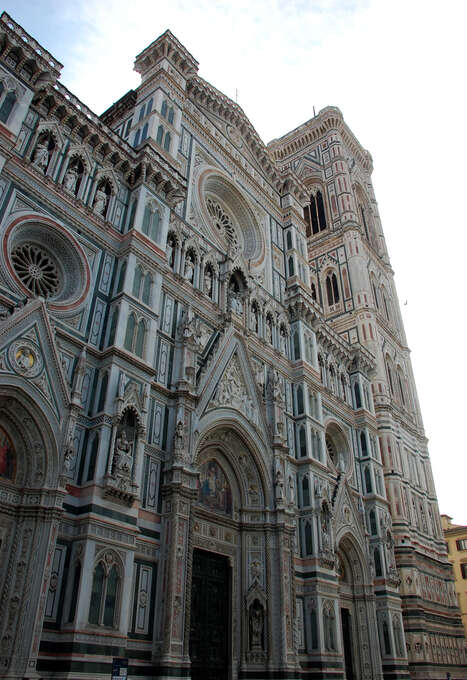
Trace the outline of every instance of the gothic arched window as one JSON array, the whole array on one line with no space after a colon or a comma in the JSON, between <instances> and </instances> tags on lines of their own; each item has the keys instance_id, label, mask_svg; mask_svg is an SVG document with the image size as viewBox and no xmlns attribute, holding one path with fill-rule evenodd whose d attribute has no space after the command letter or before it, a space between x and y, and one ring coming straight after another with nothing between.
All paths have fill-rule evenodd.
<instances>
[{"instance_id":1,"label":"gothic arched window","mask_svg":"<svg viewBox=\"0 0 467 680\"><path fill-rule=\"evenodd\" d=\"M396 652L397 656L401 657L405 657L401 623L398 615L393 615L393 628L396 647Z\"/></svg>"},{"instance_id":2,"label":"gothic arched window","mask_svg":"<svg viewBox=\"0 0 467 680\"><path fill-rule=\"evenodd\" d=\"M152 284L152 280L151 276L148 272L144 278L142 296L142 302L147 305L151 304L150 303L150 297Z\"/></svg>"},{"instance_id":3,"label":"gothic arched window","mask_svg":"<svg viewBox=\"0 0 467 680\"><path fill-rule=\"evenodd\" d=\"M304 212L304 217L307 224L307 236L316 234L326 229L327 225L323 196L321 190L317 190L316 195L310 195L310 205L305 207Z\"/></svg>"},{"instance_id":4,"label":"gothic arched window","mask_svg":"<svg viewBox=\"0 0 467 680\"><path fill-rule=\"evenodd\" d=\"M304 530L304 556L311 555L313 554L312 527L309 521L305 521Z\"/></svg>"},{"instance_id":5,"label":"gothic arched window","mask_svg":"<svg viewBox=\"0 0 467 680\"><path fill-rule=\"evenodd\" d=\"M334 608L333 603L325 603L323 610L323 620L324 636L325 646L326 650L331 651L335 651L336 647L335 617Z\"/></svg>"},{"instance_id":6,"label":"gothic arched window","mask_svg":"<svg viewBox=\"0 0 467 680\"><path fill-rule=\"evenodd\" d=\"M17 100L16 92L12 91L8 91L0 107L0 122L7 123L14 106ZM3 84L2 87L3 90Z\"/></svg>"},{"instance_id":7,"label":"gothic arched window","mask_svg":"<svg viewBox=\"0 0 467 680\"><path fill-rule=\"evenodd\" d=\"M305 507L310 505L310 497L309 480L307 475L305 475L302 480L302 498L303 506L306 506Z\"/></svg>"},{"instance_id":8,"label":"gothic arched window","mask_svg":"<svg viewBox=\"0 0 467 680\"><path fill-rule=\"evenodd\" d=\"M300 457L304 457L307 455L306 434L305 427L301 426L299 430L299 445Z\"/></svg>"},{"instance_id":9,"label":"gothic arched window","mask_svg":"<svg viewBox=\"0 0 467 680\"><path fill-rule=\"evenodd\" d=\"M170 150L171 136L169 132L166 132L164 140L164 150L168 151Z\"/></svg>"},{"instance_id":10,"label":"gothic arched window","mask_svg":"<svg viewBox=\"0 0 467 680\"><path fill-rule=\"evenodd\" d=\"M382 627L384 647L384 653L387 655L391 655L391 644L389 630L388 622L386 618L384 618L382 623Z\"/></svg>"},{"instance_id":11,"label":"gothic arched window","mask_svg":"<svg viewBox=\"0 0 467 680\"><path fill-rule=\"evenodd\" d=\"M297 413L301 415L304 411L304 402L303 391L303 387L304 386L300 385L297 388Z\"/></svg>"},{"instance_id":12,"label":"gothic arched window","mask_svg":"<svg viewBox=\"0 0 467 680\"><path fill-rule=\"evenodd\" d=\"M357 381L354 385L355 406L356 409L360 409L362 406L361 396L360 387L358 382Z\"/></svg>"},{"instance_id":13,"label":"gothic arched window","mask_svg":"<svg viewBox=\"0 0 467 680\"><path fill-rule=\"evenodd\" d=\"M143 273L141 268L142 267L138 266L135 271L134 275L133 286L133 296L137 298L139 298L142 278Z\"/></svg>"},{"instance_id":14,"label":"gothic arched window","mask_svg":"<svg viewBox=\"0 0 467 680\"><path fill-rule=\"evenodd\" d=\"M160 237L160 215L157 209L150 203L146 204L143 219L142 232L154 241L158 241Z\"/></svg>"},{"instance_id":15,"label":"gothic arched window","mask_svg":"<svg viewBox=\"0 0 467 680\"><path fill-rule=\"evenodd\" d=\"M88 469L86 477L86 481L92 481L94 478L97 459L97 455L99 446L99 433L94 436L90 450L88 464Z\"/></svg>"},{"instance_id":16,"label":"gothic arched window","mask_svg":"<svg viewBox=\"0 0 467 680\"><path fill-rule=\"evenodd\" d=\"M381 557L380 551L378 547L374 549L374 557L375 575L376 577L380 577L383 575Z\"/></svg>"},{"instance_id":17,"label":"gothic arched window","mask_svg":"<svg viewBox=\"0 0 467 680\"><path fill-rule=\"evenodd\" d=\"M117 600L119 595L120 583L120 576L115 562L108 571L101 560L96 567L94 572L89 613L89 624L102 625L109 627L116 627Z\"/></svg>"},{"instance_id":18,"label":"gothic arched window","mask_svg":"<svg viewBox=\"0 0 467 680\"><path fill-rule=\"evenodd\" d=\"M372 482L371 477L371 471L369 466L366 466L365 469L364 473L365 483L366 493L369 494L373 492Z\"/></svg>"},{"instance_id":19,"label":"gothic arched window","mask_svg":"<svg viewBox=\"0 0 467 680\"><path fill-rule=\"evenodd\" d=\"M162 145L163 138L164 134L164 129L162 125L159 125L157 132L156 138L156 142L160 145Z\"/></svg>"},{"instance_id":20,"label":"gothic arched window","mask_svg":"<svg viewBox=\"0 0 467 680\"><path fill-rule=\"evenodd\" d=\"M362 456L366 457L368 454L366 436L364 432L360 432L360 438L361 450Z\"/></svg>"},{"instance_id":21,"label":"gothic arched window","mask_svg":"<svg viewBox=\"0 0 467 680\"><path fill-rule=\"evenodd\" d=\"M73 622L75 618L80 583L81 573L81 563L78 561L75 565L73 576L72 589L71 593L70 606L68 616L68 623Z\"/></svg>"},{"instance_id":22,"label":"gothic arched window","mask_svg":"<svg viewBox=\"0 0 467 680\"><path fill-rule=\"evenodd\" d=\"M327 274L326 281L326 288L328 305L331 306L337 303L340 299L338 283L336 275L334 272Z\"/></svg>"},{"instance_id":23,"label":"gothic arched window","mask_svg":"<svg viewBox=\"0 0 467 680\"><path fill-rule=\"evenodd\" d=\"M294 356L294 360L296 360L300 359L300 343L299 336L297 332L293 332L293 342Z\"/></svg>"},{"instance_id":24,"label":"gothic arched window","mask_svg":"<svg viewBox=\"0 0 467 680\"><path fill-rule=\"evenodd\" d=\"M142 357L144 350L144 343L146 332L146 325L143 319L139 321L136 334L135 347L134 352L137 356Z\"/></svg>"},{"instance_id":25,"label":"gothic arched window","mask_svg":"<svg viewBox=\"0 0 467 680\"><path fill-rule=\"evenodd\" d=\"M318 649L318 619L316 609L312 608L310 612L310 617L311 639L311 649Z\"/></svg>"},{"instance_id":26,"label":"gothic arched window","mask_svg":"<svg viewBox=\"0 0 467 680\"><path fill-rule=\"evenodd\" d=\"M131 314L128 319L127 324L125 337L124 342L124 346L126 350L132 351L133 347L133 341L136 324L136 319L134 314Z\"/></svg>"}]
</instances>

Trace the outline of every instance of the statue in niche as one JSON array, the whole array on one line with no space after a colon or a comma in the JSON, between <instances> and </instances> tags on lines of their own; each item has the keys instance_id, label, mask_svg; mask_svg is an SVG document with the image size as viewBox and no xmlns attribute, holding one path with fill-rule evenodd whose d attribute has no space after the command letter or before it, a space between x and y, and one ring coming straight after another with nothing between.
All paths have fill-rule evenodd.
<instances>
[{"instance_id":1,"label":"statue in niche","mask_svg":"<svg viewBox=\"0 0 467 680\"><path fill-rule=\"evenodd\" d=\"M231 293L231 310L238 314L241 314L243 310L243 306L241 298L239 293L235 292Z\"/></svg>"},{"instance_id":2,"label":"statue in niche","mask_svg":"<svg viewBox=\"0 0 467 680\"><path fill-rule=\"evenodd\" d=\"M273 400L279 402L283 400L282 391L282 381L278 371L274 368L273 379Z\"/></svg>"},{"instance_id":3,"label":"statue in niche","mask_svg":"<svg viewBox=\"0 0 467 680\"><path fill-rule=\"evenodd\" d=\"M47 169L49 162L49 153L47 140L39 142L36 147L33 165L45 173Z\"/></svg>"},{"instance_id":4,"label":"statue in niche","mask_svg":"<svg viewBox=\"0 0 467 680\"><path fill-rule=\"evenodd\" d=\"M326 503L323 503L321 514L321 526L322 542L322 546L324 551L329 551L331 547L330 530L330 516L328 508Z\"/></svg>"},{"instance_id":5,"label":"statue in niche","mask_svg":"<svg viewBox=\"0 0 467 680\"><path fill-rule=\"evenodd\" d=\"M107 195L102 187L97 189L94 202L94 212L102 216L104 215L106 209L107 199Z\"/></svg>"},{"instance_id":6,"label":"statue in niche","mask_svg":"<svg viewBox=\"0 0 467 680\"><path fill-rule=\"evenodd\" d=\"M212 291L212 274L211 269L207 267L204 272L204 293L209 297L211 297Z\"/></svg>"},{"instance_id":7,"label":"statue in niche","mask_svg":"<svg viewBox=\"0 0 467 680\"><path fill-rule=\"evenodd\" d=\"M194 268L194 263L190 254L187 254L185 258L184 277L188 282L193 283L195 269Z\"/></svg>"},{"instance_id":8,"label":"statue in niche","mask_svg":"<svg viewBox=\"0 0 467 680\"><path fill-rule=\"evenodd\" d=\"M280 502L284 500L284 481L282 471L278 467L275 474L275 495L276 501Z\"/></svg>"},{"instance_id":9,"label":"statue in niche","mask_svg":"<svg viewBox=\"0 0 467 680\"><path fill-rule=\"evenodd\" d=\"M74 194L75 195L78 178L79 177L78 173L74 167L70 165L64 177L63 185L66 190Z\"/></svg>"},{"instance_id":10,"label":"statue in niche","mask_svg":"<svg viewBox=\"0 0 467 680\"><path fill-rule=\"evenodd\" d=\"M174 262L173 263L174 258L175 244L173 239L171 236L167 239L166 250L166 254L168 265L172 268L173 268Z\"/></svg>"},{"instance_id":11,"label":"statue in niche","mask_svg":"<svg viewBox=\"0 0 467 680\"><path fill-rule=\"evenodd\" d=\"M175 430L174 437L174 446L176 457L180 457L180 455L184 448L185 443L184 432L184 425L182 420L180 419L177 423Z\"/></svg>"},{"instance_id":12,"label":"statue in niche","mask_svg":"<svg viewBox=\"0 0 467 680\"><path fill-rule=\"evenodd\" d=\"M290 475L288 480L289 494L290 503L295 505L295 487L293 477Z\"/></svg>"},{"instance_id":13,"label":"statue in niche","mask_svg":"<svg viewBox=\"0 0 467 680\"><path fill-rule=\"evenodd\" d=\"M250 313L250 327L256 334L258 331L258 316L257 309L255 305L254 304L251 308Z\"/></svg>"},{"instance_id":14,"label":"statue in niche","mask_svg":"<svg viewBox=\"0 0 467 680\"><path fill-rule=\"evenodd\" d=\"M118 472L122 473L126 475L130 475L133 463L132 450L133 445L128 439L125 429L122 429L116 440L114 454L114 469Z\"/></svg>"},{"instance_id":15,"label":"statue in niche","mask_svg":"<svg viewBox=\"0 0 467 680\"><path fill-rule=\"evenodd\" d=\"M74 444L71 431L67 443L65 447L63 465L64 472L67 476L71 471L73 466L75 455L75 451Z\"/></svg>"},{"instance_id":16,"label":"statue in niche","mask_svg":"<svg viewBox=\"0 0 467 680\"><path fill-rule=\"evenodd\" d=\"M240 314L243 312L243 304L242 300L239 286L237 281L233 278L232 278L229 285L229 293L230 307L233 312Z\"/></svg>"},{"instance_id":17,"label":"statue in niche","mask_svg":"<svg viewBox=\"0 0 467 680\"><path fill-rule=\"evenodd\" d=\"M263 635L264 627L264 613L263 608L259 601L255 600L251 606L249 611L250 645L250 649L253 651L264 649Z\"/></svg>"},{"instance_id":18,"label":"statue in niche","mask_svg":"<svg viewBox=\"0 0 467 680\"><path fill-rule=\"evenodd\" d=\"M273 344L273 343L272 322L270 318L269 316L266 321L266 330L267 340L269 344Z\"/></svg>"}]
</instances>

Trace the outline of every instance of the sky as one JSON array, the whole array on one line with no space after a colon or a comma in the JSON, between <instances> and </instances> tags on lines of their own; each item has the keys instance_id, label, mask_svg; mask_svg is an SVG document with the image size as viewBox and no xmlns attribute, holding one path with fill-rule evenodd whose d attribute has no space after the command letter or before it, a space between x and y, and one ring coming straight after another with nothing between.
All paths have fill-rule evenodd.
<instances>
[{"instance_id":1,"label":"sky","mask_svg":"<svg viewBox=\"0 0 467 680\"><path fill-rule=\"evenodd\" d=\"M331 104L340 108L346 121L363 146L371 152L374 163L373 181L398 292L426 431L441 512L452 516L454 523L467 524L467 444L461 429L466 413L467 361L465 355L464 261L466 250L466 219L459 202L465 190L463 164L467 151L467 138L464 128L467 98L465 82L467 4L462 0L284 0L172 0L166 3L159 0L73 0L4 0L3 8L64 65L61 81L92 110L99 114L127 91L139 85L139 76L132 71L134 57L168 27L200 64L199 74L241 106L265 143L280 136L312 117L313 113Z\"/></svg>"}]
</instances>

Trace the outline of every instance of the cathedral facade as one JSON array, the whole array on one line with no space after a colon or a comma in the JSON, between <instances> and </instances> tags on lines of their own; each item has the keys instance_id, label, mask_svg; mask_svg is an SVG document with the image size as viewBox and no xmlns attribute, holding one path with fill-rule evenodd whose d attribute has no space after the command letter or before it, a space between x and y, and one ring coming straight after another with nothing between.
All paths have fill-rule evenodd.
<instances>
[{"instance_id":1,"label":"cathedral facade","mask_svg":"<svg viewBox=\"0 0 467 680\"><path fill-rule=\"evenodd\" d=\"M5 13L0 28L0 678L87 678L114 677L209 680L315 679L380 680L467 678L465 641L443 537L419 406L390 263L371 182L372 162L335 107L327 107L297 129L265 146L240 107L199 76L197 62L168 30L135 58L142 82L98 117L59 82L61 64Z\"/></svg>"}]
</instances>

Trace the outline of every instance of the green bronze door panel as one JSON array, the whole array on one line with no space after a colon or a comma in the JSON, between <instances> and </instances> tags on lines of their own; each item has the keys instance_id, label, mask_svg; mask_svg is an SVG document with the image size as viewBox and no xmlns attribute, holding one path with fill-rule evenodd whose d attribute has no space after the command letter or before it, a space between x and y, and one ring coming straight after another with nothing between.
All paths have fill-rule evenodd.
<instances>
[{"instance_id":1,"label":"green bronze door panel","mask_svg":"<svg viewBox=\"0 0 467 680\"><path fill-rule=\"evenodd\" d=\"M193 559L191 607L190 654L192 665L192 680L228 680L228 636L230 615L229 596L229 567L227 557L195 549Z\"/></svg>"}]
</instances>

